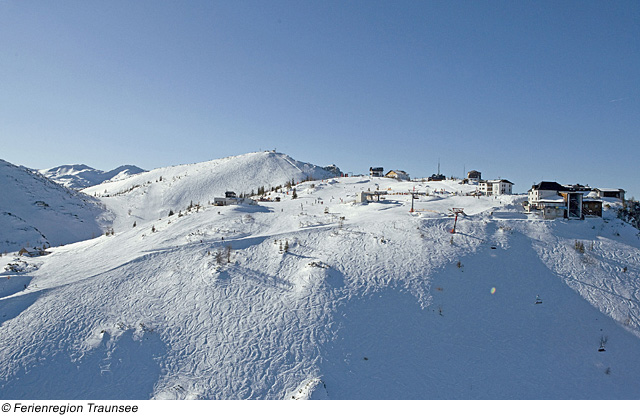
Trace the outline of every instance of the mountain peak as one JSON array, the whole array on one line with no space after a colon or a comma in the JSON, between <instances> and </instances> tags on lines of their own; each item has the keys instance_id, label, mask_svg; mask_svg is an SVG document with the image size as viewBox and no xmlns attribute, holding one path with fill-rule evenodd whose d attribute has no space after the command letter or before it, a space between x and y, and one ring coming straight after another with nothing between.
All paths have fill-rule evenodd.
<instances>
[{"instance_id":1,"label":"mountain peak","mask_svg":"<svg viewBox=\"0 0 640 420\"><path fill-rule=\"evenodd\" d=\"M73 164L71 165L63 165L48 169L38 171L39 173L60 184L72 189L83 189L115 178L121 179L134 174L144 172L144 170L134 165L123 165L113 170L107 172L93 168L84 164Z\"/></svg>"},{"instance_id":2,"label":"mountain peak","mask_svg":"<svg viewBox=\"0 0 640 420\"><path fill-rule=\"evenodd\" d=\"M121 179L116 179L84 189L84 193L100 197L108 203L113 203L113 209L126 209L127 215L120 214L116 221L116 230L129 226L130 215L128 213L129 208L137 208L136 217L145 220L152 220L165 215L170 211L185 208L191 203L206 203L224 195L226 191L233 191L239 195L256 193L260 189L269 189L289 183L296 183L311 179L326 179L336 177L335 173L314 164L298 161L283 153L272 151L263 151L228 157L197 163L160 168Z\"/></svg>"}]
</instances>

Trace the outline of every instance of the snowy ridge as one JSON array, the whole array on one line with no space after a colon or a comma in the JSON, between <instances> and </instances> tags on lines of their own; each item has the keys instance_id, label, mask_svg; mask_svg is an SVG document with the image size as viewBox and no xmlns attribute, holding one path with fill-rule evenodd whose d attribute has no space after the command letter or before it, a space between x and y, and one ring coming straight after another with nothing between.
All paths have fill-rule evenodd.
<instances>
[{"instance_id":1,"label":"snowy ridge","mask_svg":"<svg viewBox=\"0 0 640 420\"><path fill-rule=\"evenodd\" d=\"M65 165L48 169L38 170L39 173L68 188L73 189L81 189L96 185L109 180L121 180L138 173L145 172L141 168L131 165L124 165L107 172L95 169L83 164Z\"/></svg>"},{"instance_id":2,"label":"snowy ridge","mask_svg":"<svg viewBox=\"0 0 640 420\"><path fill-rule=\"evenodd\" d=\"M224 197L225 191L235 191L238 195L254 193L261 187L268 189L291 182L298 182L308 179L324 179L333 177L333 174L315 165L296 161L284 154L273 152L257 152L205 162L162 168L139 174L120 181L109 182L85 189L85 193L99 197L114 211L119 215L114 226L117 231L130 227L133 222L153 220L165 216L171 211L183 210L191 204L205 204L213 201L215 197Z\"/></svg>"},{"instance_id":3,"label":"snowy ridge","mask_svg":"<svg viewBox=\"0 0 640 420\"><path fill-rule=\"evenodd\" d=\"M122 221L115 234L52 249L52 254L35 258L0 256L0 268L18 263L21 271L0 273L0 397L7 399L131 399L640 399L640 366L635 362L640 351L640 241L638 231L610 216L576 221L546 221L522 212L522 196L472 197L475 187L451 181L412 182L356 177L309 181L296 185L297 199L287 187L265 194L269 200L258 204L217 207L208 204L209 196L232 188L239 192L306 177L312 169L278 154L262 153L153 171L91 189ZM381 202L355 203L360 191L385 191ZM465 208L452 235L452 208ZM411 213L411 190L429 193L416 199ZM283 175L273 181L260 171ZM185 210L191 199L202 206Z\"/></svg>"},{"instance_id":4,"label":"snowy ridge","mask_svg":"<svg viewBox=\"0 0 640 420\"><path fill-rule=\"evenodd\" d=\"M103 232L103 227L109 223L109 215L99 201L94 198L69 190L28 169L16 166L0 159L0 252L16 251L23 247L57 246L100 236Z\"/></svg>"}]
</instances>

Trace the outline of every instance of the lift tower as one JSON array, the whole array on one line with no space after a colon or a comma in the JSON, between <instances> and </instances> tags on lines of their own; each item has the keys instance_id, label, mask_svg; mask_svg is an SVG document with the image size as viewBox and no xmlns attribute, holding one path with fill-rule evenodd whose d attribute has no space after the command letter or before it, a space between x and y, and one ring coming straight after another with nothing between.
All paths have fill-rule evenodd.
<instances>
[{"instance_id":1,"label":"lift tower","mask_svg":"<svg viewBox=\"0 0 640 420\"><path fill-rule=\"evenodd\" d=\"M463 208L453 208L449 211L451 211L455 214L454 225L453 229L451 231L452 235L453 233L454 235L457 222L457 219L459 214L464 214Z\"/></svg>"}]
</instances>

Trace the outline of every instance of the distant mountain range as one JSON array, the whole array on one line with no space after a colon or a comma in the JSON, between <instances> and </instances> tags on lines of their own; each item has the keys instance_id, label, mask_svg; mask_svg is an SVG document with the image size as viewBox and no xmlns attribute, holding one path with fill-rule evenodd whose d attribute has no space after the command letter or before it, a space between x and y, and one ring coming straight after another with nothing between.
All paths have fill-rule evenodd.
<instances>
[{"instance_id":1,"label":"distant mountain range","mask_svg":"<svg viewBox=\"0 0 640 420\"><path fill-rule=\"evenodd\" d=\"M134 165L124 165L106 172L101 170L95 169L83 164L75 164L73 165L63 165L48 169L38 170L39 173L68 188L77 190L93 186L109 180L119 180L146 171Z\"/></svg>"}]
</instances>

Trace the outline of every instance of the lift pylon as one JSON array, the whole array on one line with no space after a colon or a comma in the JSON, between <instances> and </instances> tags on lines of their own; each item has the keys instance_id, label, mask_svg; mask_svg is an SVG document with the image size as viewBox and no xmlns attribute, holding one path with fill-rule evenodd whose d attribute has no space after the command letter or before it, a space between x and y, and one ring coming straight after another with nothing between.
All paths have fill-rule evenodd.
<instances>
[{"instance_id":1,"label":"lift pylon","mask_svg":"<svg viewBox=\"0 0 640 420\"><path fill-rule=\"evenodd\" d=\"M453 229L450 231L453 235L455 232L457 221L458 215L460 214L464 214L463 208L453 208L449 211L451 211L455 214L454 225Z\"/></svg>"}]
</instances>

